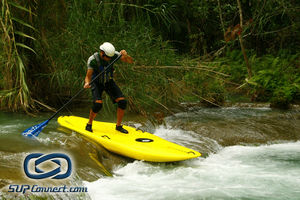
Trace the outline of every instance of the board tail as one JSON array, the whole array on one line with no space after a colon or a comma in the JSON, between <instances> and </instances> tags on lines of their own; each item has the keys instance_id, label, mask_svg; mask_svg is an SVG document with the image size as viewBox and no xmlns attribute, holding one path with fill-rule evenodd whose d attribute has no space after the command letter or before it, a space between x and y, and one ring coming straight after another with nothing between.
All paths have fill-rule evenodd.
<instances>
[{"instance_id":1,"label":"board tail","mask_svg":"<svg viewBox=\"0 0 300 200\"><path fill-rule=\"evenodd\" d=\"M50 121L48 120L45 121L37 125L31 127L22 132L22 135L28 137L37 137L39 134L48 123Z\"/></svg>"}]
</instances>

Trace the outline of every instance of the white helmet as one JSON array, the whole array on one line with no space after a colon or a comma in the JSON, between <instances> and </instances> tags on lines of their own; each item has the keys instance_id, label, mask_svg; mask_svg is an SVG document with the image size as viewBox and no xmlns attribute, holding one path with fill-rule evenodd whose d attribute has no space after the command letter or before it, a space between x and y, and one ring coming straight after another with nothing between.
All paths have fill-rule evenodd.
<instances>
[{"instance_id":1,"label":"white helmet","mask_svg":"<svg viewBox=\"0 0 300 200\"><path fill-rule=\"evenodd\" d=\"M107 56L112 57L115 55L115 48L112 44L108 42L104 42L101 46L100 44L100 50L104 51L104 52Z\"/></svg>"}]
</instances>

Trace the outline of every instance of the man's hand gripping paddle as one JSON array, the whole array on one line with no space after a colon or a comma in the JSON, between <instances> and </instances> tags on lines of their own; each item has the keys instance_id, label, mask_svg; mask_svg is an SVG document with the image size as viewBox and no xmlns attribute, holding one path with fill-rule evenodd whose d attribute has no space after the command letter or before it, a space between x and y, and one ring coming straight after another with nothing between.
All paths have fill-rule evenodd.
<instances>
[{"instance_id":1,"label":"man's hand gripping paddle","mask_svg":"<svg viewBox=\"0 0 300 200\"><path fill-rule=\"evenodd\" d=\"M69 104L73 101L72 100L76 98L85 88L83 88L79 91L66 103L55 113L47 120L37 125L30 127L24 131L23 130L22 135L30 138L37 137L40 133L47 125L51 119L52 119L62 110ZM107 71L115 62L121 58L122 54L119 54L117 58L110 63L104 70L104 71L100 73L96 76L94 78L89 84L93 83L97 78Z\"/></svg>"}]
</instances>

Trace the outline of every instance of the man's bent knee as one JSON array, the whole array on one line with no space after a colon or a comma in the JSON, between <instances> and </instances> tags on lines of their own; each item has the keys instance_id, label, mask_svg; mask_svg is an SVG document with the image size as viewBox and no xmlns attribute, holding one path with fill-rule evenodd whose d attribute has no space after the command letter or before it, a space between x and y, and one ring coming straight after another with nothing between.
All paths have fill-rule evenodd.
<instances>
[{"instance_id":1,"label":"man's bent knee","mask_svg":"<svg viewBox=\"0 0 300 200\"><path fill-rule=\"evenodd\" d=\"M98 113L101 109L103 105L102 102L102 100L95 100L97 101L93 102L92 110L94 113Z\"/></svg>"},{"instance_id":2,"label":"man's bent knee","mask_svg":"<svg viewBox=\"0 0 300 200\"><path fill-rule=\"evenodd\" d=\"M118 108L125 110L127 106L127 101L124 99L122 99L117 102L118 106Z\"/></svg>"}]
</instances>

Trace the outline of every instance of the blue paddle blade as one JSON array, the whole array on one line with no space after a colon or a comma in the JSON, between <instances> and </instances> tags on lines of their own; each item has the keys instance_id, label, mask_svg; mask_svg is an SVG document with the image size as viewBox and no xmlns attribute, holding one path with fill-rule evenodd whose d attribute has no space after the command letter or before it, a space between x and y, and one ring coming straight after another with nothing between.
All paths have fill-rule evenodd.
<instances>
[{"instance_id":1,"label":"blue paddle blade","mask_svg":"<svg viewBox=\"0 0 300 200\"><path fill-rule=\"evenodd\" d=\"M48 120L45 121L37 125L31 127L22 132L22 135L28 137L37 137L39 134L48 123L50 121Z\"/></svg>"}]
</instances>

